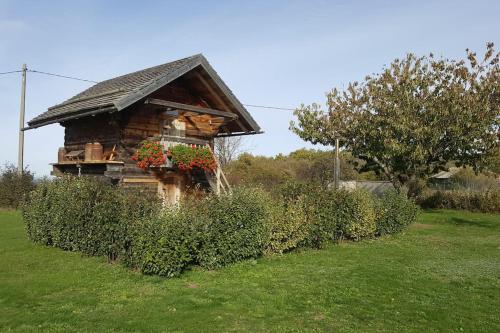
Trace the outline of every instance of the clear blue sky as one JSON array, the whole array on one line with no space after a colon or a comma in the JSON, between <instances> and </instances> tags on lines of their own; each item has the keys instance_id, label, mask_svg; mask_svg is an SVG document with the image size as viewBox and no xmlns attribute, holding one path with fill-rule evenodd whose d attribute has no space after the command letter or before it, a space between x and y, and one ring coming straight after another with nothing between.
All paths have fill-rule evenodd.
<instances>
[{"instance_id":1,"label":"clear blue sky","mask_svg":"<svg viewBox=\"0 0 500 333\"><path fill-rule=\"evenodd\" d=\"M367 74L380 71L383 65L408 52L423 54L430 53L455 58L464 56L466 47L483 52L486 41L494 41L500 48L500 1L203 1L38 1L0 0L0 72L17 69L25 62L32 69L82 77L98 81L202 52L240 100L244 103L288 107L296 107L301 103L324 102L326 92L334 87L344 87L349 81L360 80ZM293 112L248 108L266 134L251 137L249 144L253 153L268 155L288 152L307 145L287 129ZM18 74L0 75L0 139L2 143L0 163L17 161L17 138L20 79ZM27 120L88 87L86 83L28 73ZM63 128L56 124L26 132L26 163L39 177L50 172L49 163L57 160L57 148L63 145Z\"/></svg>"}]
</instances>

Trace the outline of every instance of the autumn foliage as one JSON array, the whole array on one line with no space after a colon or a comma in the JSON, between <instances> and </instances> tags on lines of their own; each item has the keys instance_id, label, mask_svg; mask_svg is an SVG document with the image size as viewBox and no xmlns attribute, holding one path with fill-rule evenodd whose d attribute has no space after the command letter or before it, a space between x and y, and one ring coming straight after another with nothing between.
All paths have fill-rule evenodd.
<instances>
[{"instance_id":1,"label":"autumn foliage","mask_svg":"<svg viewBox=\"0 0 500 333\"><path fill-rule=\"evenodd\" d=\"M469 166L477 173L490 163L499 148L500 128L500 53L495 51L493 43L488 43L483 58L467 49L467 59L461 60L437 58L433 55L418 57L410 53L404 58L395 60L378 74L367 76L364 81L351 83L345 91L333 90L327 95L326 110L316 104L300 107L295 113L297 120L291 123L291 129L303 139L314 144L334 145L336 138L340 137L343 148L351 152L354 157L365 160L364 171L370 170L383 174L397 186L416 182L442 170L447 170L452 163L459 167Z\"/></svg>"}]
</instances>

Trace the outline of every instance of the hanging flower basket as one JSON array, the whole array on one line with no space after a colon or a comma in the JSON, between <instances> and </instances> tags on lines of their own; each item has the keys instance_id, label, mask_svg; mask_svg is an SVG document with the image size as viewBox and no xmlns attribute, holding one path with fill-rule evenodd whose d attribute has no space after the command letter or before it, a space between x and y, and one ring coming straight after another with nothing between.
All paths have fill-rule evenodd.
<instances>
[{"instance_id":1,"label":"hanging flower basket","mask_svg":"<svg viewBox=\"0 0 500 333\"><path fill-rule=\"evenodd\" d=\"M164 153L162 143L155 141L150 141L146 140L141 142L138 149L132 157L133 160L137 162L137 166L143 169L147 169L150 167L158 167L163 166L166 160L166 157Z\"/></svg>"},{"instance_id":2,"label":"hanging flower basket","mask_svg":"<svg viewBox=\"0 0 500 333\"><path fill-rule=\"evenodd\" d=\"M180 145L172 147L167 151L167 157L182 171L191 171L196 169L200 169L211 172L216 169L216 164L215 159L211 151L208 147L198 147L194 145L190 146Z\"/></svg>"}]
</instances>

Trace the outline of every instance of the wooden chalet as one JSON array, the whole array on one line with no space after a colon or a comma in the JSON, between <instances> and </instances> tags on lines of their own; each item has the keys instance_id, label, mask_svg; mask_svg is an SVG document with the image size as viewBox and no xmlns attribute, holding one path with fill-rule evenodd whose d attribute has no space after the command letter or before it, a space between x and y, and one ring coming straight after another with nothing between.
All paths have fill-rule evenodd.
<instances>
[{"instance_id":1,"label":"wooden chalet","mask_svg":"<svg viewBox=\"0 0 500 333\"><path fill-rule=\"evenodd\" d=\"M28 129L59 123L65 128L64 147L59 149L58 161L52 164L54 176L65 173L103 177L115 184L127 187L141 187L160 193L167 202L176 202L184 189L197 185L217 191L224 190L223 175L218 167L214 175L185 173L168 166L145 170L138 168L132 157L141 141L147 139L160 141L166 149L173 145L184 145L213 146L213 139L219 137L260 133L260 127L211 66L203 55L199 54L190 57L128 74L98 83L64 102L54 106L28 122Z\"/></svg>"}]
</instances>

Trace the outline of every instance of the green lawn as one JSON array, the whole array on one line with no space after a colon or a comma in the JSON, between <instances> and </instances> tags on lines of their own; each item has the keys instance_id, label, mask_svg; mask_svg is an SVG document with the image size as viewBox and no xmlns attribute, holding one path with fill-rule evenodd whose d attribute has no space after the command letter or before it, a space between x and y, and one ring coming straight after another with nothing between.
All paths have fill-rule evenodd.
<instances>
[{"instance_id":1,"label":"green lawn","mask_svg":"<svg viewBox=\"0 0 500 333\"><path fill-rule=\"evenodd\" d=\"M402 234L377 240L331 246L323 250L311 250L240 263L217 271L193 270L174 280L143 276L117 265L110 265L101 258L92 258L32 244L26 239L20 215L16 212L0 212L0 332L311 332L500 332L500 215L477 214L462 212L437 211L422 214L419 222Z\"/></svg>"}]
</instances>

